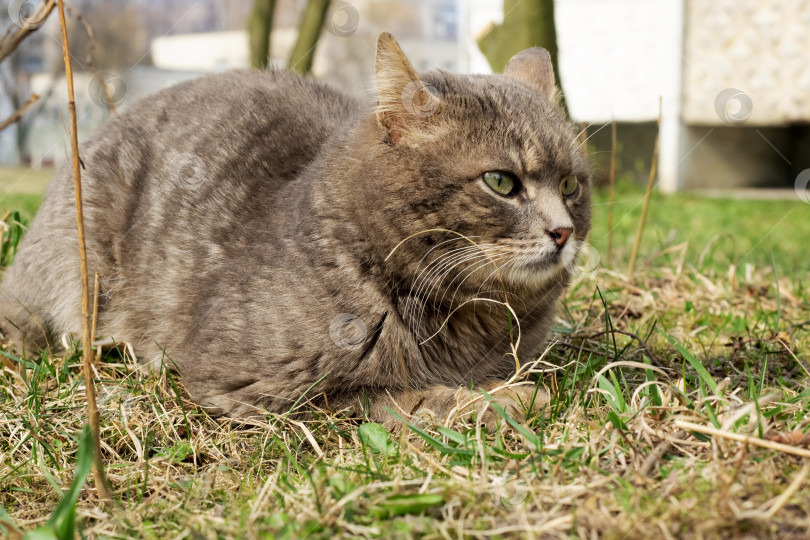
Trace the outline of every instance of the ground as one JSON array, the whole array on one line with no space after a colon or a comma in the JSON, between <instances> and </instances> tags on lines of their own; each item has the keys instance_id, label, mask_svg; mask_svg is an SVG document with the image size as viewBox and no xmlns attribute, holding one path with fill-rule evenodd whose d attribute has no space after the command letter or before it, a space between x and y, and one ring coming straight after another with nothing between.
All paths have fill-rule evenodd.
<instances>
[{"instance_id":1,"label":"ground","mask_svg":"<svg viewBox=\"0 0 810 540\"><path fill-rule=\"evenodd\" d=\"M75 345L67 353L14 355L3 348L4 371L0 379L0 525L12 539L35 529L49 539L75 521L77 529L86 537L205 538L341 537L807 538L810 534L810 363L810 261L805 252L810 230L810 206L796 197L778 201L735 201L691 195L654 195L636 272L628 277L627 263L641 209L639 189L621 185L616 198L612 258L607 255L607 191L597 189L591 254L602 259L597 271L586 265L573 283L555 325L552 345L541 357L520 359L531 380L550 389L552 405L539 414L512 418L498 410L501 428L489 431L472 421L439 426L424 422L407 424L393 436L374 423L325 415L304 423L281 416L247 425L207 416L187 400L180 381L168 372L141 374L127 350L105 352L95 374L101 412L103 456L114 502L105 506L97 500L83 432L85 393L80 354ZM33 215L49 173L31 173L17 184L24 171L0 172L0 215L17 208L24 223ZM17 229L10 214L0 264L10 257Z\"/></svg>"}]
</instances>

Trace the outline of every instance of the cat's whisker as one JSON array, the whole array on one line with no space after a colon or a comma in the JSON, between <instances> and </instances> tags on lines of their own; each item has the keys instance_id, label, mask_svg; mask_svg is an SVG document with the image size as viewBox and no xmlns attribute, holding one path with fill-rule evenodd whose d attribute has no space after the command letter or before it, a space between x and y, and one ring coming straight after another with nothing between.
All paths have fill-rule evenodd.
<instances>
[{"instance_id":1,"label":"cat's whisker","mask_svg":"<svg viewBox=\"0 0 810 540\"><path fill-rule=\"evenodd\" d=\"M579 150L585 143L597 133L612 123L608 122L600 127L592 133L578 145L572 150L576 151Z\"/></svg>"},{"instance_id":2,"label":"cat's whisker","mask_svg":"<svg viewBox=\"0 0 810 540\"><path fill-rule=\"evenodd\" d=\"M513 279L520 279L515 275L529 263L532 257L530 253L523 253L514 260L512 271Z\"/></svg>"},{"instance_id":3,"label":"cat's whisker","mask_svg":"<svg viewBox=\"0 0 810 540\"><path fill-rule=\"evenodd\" d=\"M457 294L466 280L480 270L484 268L487 265L485 264L478 266L465 277L459 284L456 288L450 301L451 308L455 302L455 298ZM499 271L497 266L497 262L495 262L495 268L485 279L489 279L489 277L498 273ZM476 293L471 296L475 298L479 296L480 286Z\"/></svg>"},{"instance_id":4,"label":"cat's whisker","mask_svg":"<svg viewBox=\"0 0 810 540\"><path fill-rule=\"evenodd\" d=\"M440 334L447 324L450 318L459 310L468 303L479 301L482 302L489 302L503 305L511 312L517 331L517 337L512 346L513 353L518 350L521 338L521 329L519 319L513 308L506 302L483 298L473 298L460 304L458 308L453 309L445 318L437 331L426 339L420 342L419 345L423 345ZM517 357L514 358L517 365Z\"/></svg>"},{"instance_id":5,"label":"cat's whisker","mask_svg":"<svg viewBox=\"0 0 810 540\"><path fill-rule=\"evenodd\" d=\"M503 290L497 289L487 289L489 290L480 291L476 293L475 297L487 297L485 295L489 294L494 295L502 295L506 294L510 300L510 305L513 299L519 302L522 310L526 311L528 309L528 305L524 299L519 295L508 290L505 294Z\"/></svg>"},{"instance_id":6,"label":"cat's whisker","mask_svg":"<svg viewBox=\"0 0 810 540\"><path fill-rule=\"evenodd\" d=\"M459 290L468 279L480 270L490 264L495 266L494 270L488 275L479 287L474 297L477 296L486 281L496 274L500 277L503 286L503 281L500 275L500 270L503 265L498 264L503 256L509 256L503 251L502 246L499 245L489 249L489 253L494 253L494 257L490 257L489 260L479 264L471 269L467 269L468 273L462 280L455 289L449 305L452 308ZM441 299L439 303L443 301L449 289L455 279L463 274L463 270L451 281ZM504 292L504 301L508 303L508 297Z\"/></svg>"},{"instance_id":7,"label":"cat's whisker","mask_svg":"<svg viewBox=\"0 0 810 540\"><path fill-rule=\"evenodd\" d=\"M412 287L409 297L414 305L414 309L418 308L423 309L428 297L426 296L424 301L421 301L422 294L425 290L434 280L434 276L436 276L446 268L451 267L458 260L476 253L480 251L480 246L465 246L460 248L456 248L445 253L439 256L436 260L431 262L425 270L431 269L427 274L420 273ZM418 284L415 294L412 289ZM416 313L411 314L416 318ZM416 331L415 327L412 331Z\"/></svg>"},{"instance_id":8,"label":"cat's whisker","mask_svg":"<svg viewBox=\"0 0 810 540\"><path fill-rule=\"evenodd\" d=\"M497 263L498 259L490 259L470 270L468 274L462 279L456 288L450 301L450 305L452 308L456 296L463 285L468 279L481 269L486 267L487 265L491 264L496 267L490 275L490 276L498 272L498 268ZM441 299L444 300L444 294ZM448 293L446 289L445 294Z\"/></svg>"},{"instance_id":9,"label":"cat's whisker","mask_svg":"<svg viewBox=\"0 0 810 540\"><path fill-rule=\"evenodd\" d=\"M417 269L428 256L428 255L436 249L447 243L461 241L465 239L460 237L455 237L438 243L430 248L422 257L418 264ZM468 237L471 238L479 238L478 236Z\"/></svg>"},{"instance_id":10,"label":"cat's whisker","mask_svg":"<svg viewBox=\"0 0 810 540\"><path fill-rule=\"evenodd\" d=\"M451 272L455 268L463 264L467 264L479 260L484 257L488 257L487 253L472 253L460 258L456 257L456 259L449 265L441 276L437 274L431 282L430 287L424 291L424 300L422 303L420 312L417 321L417 327L421 326L421 321L427 304L432 294L434 288L438 287L446 278L447 274Z\"/></svg>"},{"instance_id":11,"label":"cat's whisker","mask_svg":"<svg viewBox=\"0 0 810 540\"><path fill-rule=\"evenodd\" d=\"M400 246L409 240L415 237L420 235L425 234L432 232L445 232L457 235L461 238L468 240L472 245L479 245L473 241L470 237L449 229L439 228L433 228L431 229L426 229L410 235L404 239L399 242L389 253L384 260L386 261L397 251Z\"/></svg>"},{"instance_id":12,"label":"cat's whisker","mask_svg":"<svg viewBox=\"0 0 810 540\"><path fill-rule=\"evenodd\" d=\"M441 283L454 267L450 267L452 268L447 269L441 277L438 282ZM465 270L461 270L448 284L447 287L449 288L455 280ZM485 249L480 255L487 257L491 261L491 257ZM465 264L469 262L468 260L462 260L455 266L460 266L461 264Z\"/></svg>"},{"instance_id":13,"label":"cat's whisker","mask_svg":"<svg viewBox=\"0 0 810 540\"><path fill-rule=\"evenodd\" d=\"M496 270L482 282L480 289L486 282L489 279L495 274L497 273L500 281L501 287L505 289L506 285L502 271L514 258L514 254L511 252L507 253L504 253L505 259L503 263L496 267Z\"/></svg>"},{"instance_id":14,"label":"cat's whisker","mask_svg":"<svg viewBox=\"0 0 810 540\"><path fill-rule=\"evenodd\" d=\"M499 265L496 265L496 268L483 280L476 293L476 295L480 294L483 287L484 287L488 280L492 278L495 274L500 274L502 269L509 263L510 259L508 255L504 254L504 257L506 257L505 262ZM501 278L501 282L502 288L506 286ZM498 259L499 262L502 259Z\"/></svg>"},{"instance_id":15,"label":"cat's whisker","mask_svg":"<svg viewBox=\"0 0 810 540\"><path fill-rule=\"evenodd\" d=\"M425 267L421 269L412 283L411 292L412 294L414 286L422 279L426 272L431 272L431 269L440 264L449 256L464 251L469 251L477 249L471 246L463 246L448 250L447 252L439 254L434 260L429 262ZM417 269L421 268L422 263L432 250L439 246L435 246L422 257L417 265Z\"/></svg>"},{"instance_id":16,"label":"cat's whisker","mask_svg":"<svg viewBox=\"0 0 810 540\"><path fill-rule=\"evenodd\" d=\"M441 306L447 293L455 280L459 278L465 271L469 271L473 267L473 274L480 267L482 267L492 263L492 257L485 253L481 255L488 259L479 264L481 257L470 258L466 260L461 261L452 268L448 269L442 277L440 278L439 283L443 282L446 275L452 270L457 267L459 267L463 264L469 265L469 267L461 270L453 277L447 285L441 299L439 299L437 303Z\"/></svg>"},{"instance_id":17,"label":"cat's whisker","mask_svg":"<svg viewBox=\"0 0 810 540\"><path fill-rule=\"evenodd\" d=\"M504 265L505 268L508 267L507 279L510 281L514 281L514 275L515 271L519 266L518 264L524 254L519 254L514 256L507 261Z\"/></svg>"},{"instance_id":18,"label":"cat's whisker","mask_svg":"<svg viewBox=\"0 0 810 540\"><path fill-rule=\"evenodd\" d=\"M440 255L423 269L417 277L417 282L420 277L424 275L424 272L429 271L426 277L429 276L436 271L439 264L447 261L448 259L461 254L477 252L482 249L478 246L465 246L452 249Z\"/></svg>"},{"instance_id":19,"label":"cat's whisker","mask_svg":"<svg viewBox=\"0 0 810 540\"><path fill-rule=\"evenodd\" d=\"M459 248L455 248L447 252L440 255L435 260L430 262L420 273L412 284L409 296L409 300L413 298L418 299L421 293L422 288L432 279L433 274L438 272L457 257L478 251L478 246L464 246ZM415 295L414 288L418 285Z\"/></svg>"},{"instance_id":20,"label":"cat's whisker","mask_svg":"<svg viewBox=\"0 0 810 540\"><path fill-rule=\"evenodd\" d=\"M591 122L577 133L574 139L572 140L571 147L573 147L574 143L578 140L579 140L583 133L584 133L591 127L595 124L595 122Z\"/></svg>"},{"instance_id":21,"label":"cat's whisker","mask_svg":"<svg viewBox=\"0 0 810 540\"><path fill-rule=\"evenodd\" d=\"M509 295L515 296L525 307L525 302L518 296L506 290L506 287L502 271L513 259L511 253L501 253L506 259L502 264L496 265L496 268L484 279L473 297L477 297L481 294L481 290L493 276L498 275L501 286L501 290L492 290L493 294L503 294L507 303L508 301ZM497 261L501 261L500 257Z\"/></svg>"},{"instance_id":22,"label":"cat's whisker","mask_svg":"<svg viewBox=\"0 0 810 540\"><path fill-rule=\"evenodd\" d=\"M416 334L419 327L426 308L426 305L432 293L433 289L438 287L444 280L449 273L456 267L470 262L480 257L469 258L470 256L457 261L458 255L453 260L457 262L449 266L450 260L440 265L435 266L433 270L423 278L421 280L415 296L408 297L414 299L410 303L414 306L414 310L418 305L419 309L418 316L415 317L416 327L412 329L412 333ZM494 244L477 244L468 237L461 235L460 236L468 240L481 250L482 254L491 260L491 258L488 253L487 248L492 248L499 247ZM430 283L428 290L423 288ZM447 269L442 273L443 268ZM422 299L423 293L424 290L424 299ZM465 250L463 253L468 254ZM454 277L451 284L456 278ZM413 293L413 285L411 291ZM445 296L443 294L442 301ZM440 255L439 259L443 258ZM439 279L434 279L435 276ZM399 245L394 248L399 247Z\"/></svg>"},{"instance_id":23,"label":"cat's whisker","mask_svg":"<svg viewBox=\"0 0 810 540\"><path fill-rule=\"evenodd\" d=\"M449 273L463 264L467 264L478 261L482 258L490 259L487 253L474 253L473 254L469 254L454 262L444 272L441 276L437 275L435 281L434 279L429 288L425 291L424 298L419 315L417 319L417 328L421 327L421 322L425 309L426 305L432 294L434 289L438 287L444 280Z\"/></svg>"},{"instance_id":24,"label":"cat's whisker","mask_svg":"<svg viewBox=\"0 0 810 540\"><path fill-rule=\"evenodd\" d=\"M429 263L417 276L417 280L427 270L447 256L462 251L474 251L481 248L478 246L463 246L459 247L453 248L441 254L434 260ZM438 248L438 245L432 248L419 261L417 268L419 268L424 260L432 250ZM443 242L444 243L456 240L456 239Z\"/></svg>"},{"instance_id":25,"label":"cat's whisker","mask_svg":"<svg viewBox=\"0 0 810 540\"><path fill-rule=\"evenodd\" d=\"M454 257L469 253L480 251L483 248L480 246L464 246L459 248L455 248L447 252L442 254L435 260L430 263L420 272L415 281L426 280L430 279L434 273L441 272L440 267ZM424 273L428 271L428 275ZM410 291L413 292L413 287Z\"/></svg>"}]
</instances>

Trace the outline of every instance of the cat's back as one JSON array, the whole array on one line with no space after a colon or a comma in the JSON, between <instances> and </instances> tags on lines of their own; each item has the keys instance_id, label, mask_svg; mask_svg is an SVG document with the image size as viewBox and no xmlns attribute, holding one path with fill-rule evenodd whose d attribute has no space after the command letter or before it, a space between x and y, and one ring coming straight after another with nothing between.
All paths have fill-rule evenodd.
<instances>
[{"instance_id":1,"label":"cat's back","mask_svg":"<svg viewBox=\"0 0 810 540\"><path fill-rule=\"evenodd\" d=\"M202 77L173 86L131 104L125 111L112 117L81 149L84 214L89 266L104 277L102 284L118 290L118 300L159 280L163 269L208 264L218 242L227 245L229 231L277 204L282 185L297 179L336 132L341 132L360 107L359 102L324 84L291 72L238 70ZM42 344L41 320L55 335L80 329L79 294L72 170L68 163L55 177L12 266L5 272L0 287L0 320L15 321L10 327L26 327ZM181 286L183 280L164 280L168 288ZM154 293L167 294L157 286Z\"/></svg>"},{"instance_id":2,"label":"cat's back","mask_svg":"<svg viewBox=\"0 0 810 540\"><path fill-rule=\"evenodd\" d=\"M85 214L92 232L126 235L131 239L138 228L149 228L161 221L163 228L171 228L178 216L186 217L185 228L192 227L196 217L205 216L205 206L212 210L222 207L225 202L233 206L258 197L270 205L280 183L297 179L335 132L339 132L358 110L359 102L335 89L299 74L283 71L235 70L186 81L135 102L122 113L111 118L81 150ZM49 221L48 216L72 208L73 188L71 170L68 165L59 173L50 186L36 221Z\"/></svg>"},{"instance_id":3,"label":"cat's back","mask_svg":"<svg viewBox=\"0 0 810 540\"><path fill-rule=\"evenodd\" d=\"M109 251L107 243L118 244L118 236L132 240L142 231L147 237L139 249L150 249L149 238L157 234L164 244L167 240L183 241L198 226L211 226L208 215L219 214L224 221L241 219L238 214L257 204L266 209L273 205L282 190L280 186L298 178L335 133L341 133L359 108L359 102L324 84L292 72L237 70L186 81L136 102L123 113L111 119L81 150L85 214L92 240L98 240L100 251ZM51 219L46 216L72 208L73 186L70 167L65 167L51 184L36 221ZM180 238L165 238L167 229Z\"/></svg>"},{"instance_id":4,"label":"cat's back","mask_svg":"<svg viewBox=\"0 0 810 540\"><path fill-rule=\"evenodd\" d=\"M184 158L206 162L207 173L214 176L229 169L257 166L272 176L293 176L316 155L321 145L357 111L358 103L352 98L326 85L291 72L236 70L187 81L140 100L102 129L89 146L90 157L96 156L100 162L121 160L123 148L148 147L151 160L165 157L179 163Z\"/></svg>"}]
</instances>

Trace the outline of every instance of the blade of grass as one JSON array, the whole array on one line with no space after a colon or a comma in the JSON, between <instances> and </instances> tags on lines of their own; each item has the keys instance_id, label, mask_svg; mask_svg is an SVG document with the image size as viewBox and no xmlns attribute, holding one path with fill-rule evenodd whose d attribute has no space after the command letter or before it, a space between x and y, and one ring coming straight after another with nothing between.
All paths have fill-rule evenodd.
<instances>
[{"instance_id":1,"label":"blade of grass","mask_svg":"<svg viewBox=\"0 0 810 540\"><path fill-rule=\"evenodd\" d=\"M537 447L541 447L541 442L538 436L534 433L508 415L500 405L494 401L493 397L485 390L481 389L481 391L485 398L490 403L490 407L512 427L527 439L527 441Z\"/></svg>"},{"instance_id":2,"label":"blade of grass","mask_svg":"<svg viewBox=\"0 0 810 540\"><path fill-rule=\"evenodd\" d=\"M410 429L417 434L437 450L444 454L451 454L467 456L474 456L474 450L460 449L451 447L440 440L434 437L421 428L410 422L405 421L404 418L395 411L390 408L386 410L393 416L405 424Z\"/></svg>"},{"instance_id":3,"label":"blade of grass","mask_svg":"<svg viewBox=\"0 0 810 540\"><path fill-rule=\"evenodd\" d=\"M658 327L657 331L670 342L689 363L698 374L700 378L714 394L717 390L717 384L705 368L698 359L681 345L673 338Z\"/></svg>"}]
</instances>

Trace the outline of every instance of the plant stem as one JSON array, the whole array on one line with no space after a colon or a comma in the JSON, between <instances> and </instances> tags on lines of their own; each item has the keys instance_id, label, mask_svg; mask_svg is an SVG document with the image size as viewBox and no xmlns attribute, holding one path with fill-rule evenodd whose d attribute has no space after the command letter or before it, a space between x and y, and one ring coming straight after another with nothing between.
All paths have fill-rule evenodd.
<instances>
[{"instance_id":1,"label":"plant stem","mask_svg":"<svg viewBox=\"0 0 810 540\"><path fill-rule=\"evenodd\" d=\"M615 159L617 140L617 133L616 122L614 118L611 127L611 149L610 162L609 185L608 220L607 255L607 261L608 267L612 265L613 229L614 213L615 191Z\"/></svg>"},{"instance_id":2,"label":"plant stem","mask_svg":"<svg viewBox=\"0 0 810 540\"><path fill-rule=\"evenodd\" d=\"M72 70L63 0L58 0L58 9L62 38L63 52L67 84L71 127L71 142L76 209L76 214L82 285L82 344L88 420L90 425L94 450L94 474L97 493L100 499L111 501L111 496L107 487L101 457L99 415L98 411L92 374L92 360L93 360L89 303L89 285L82 203L81 166L79 154L76 112Z\"/></svg>"},{"instance_id":3,"label":"plant stem","mask_svg":"<svg viewBox=\"0 0 810 540\"><path fill-rule=\"evenodd\" d=\"M649 177L645 193L641 216L627 272L628 277L632 277L644 229L647 216L656 173L662 111L662 100L659 96L659 113L657 122L658 128L654 144Z\"/></svg>"}]
</instances>

